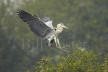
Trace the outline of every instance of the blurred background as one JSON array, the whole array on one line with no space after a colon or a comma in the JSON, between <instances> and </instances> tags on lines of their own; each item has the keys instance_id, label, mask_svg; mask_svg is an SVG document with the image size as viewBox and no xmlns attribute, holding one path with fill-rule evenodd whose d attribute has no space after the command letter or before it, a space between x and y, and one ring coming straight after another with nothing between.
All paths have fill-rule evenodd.
<instances>
[{"instance_id":1,"label":"blurred background","mask_svg":"<svg viewBox=\"0 0 108 72\"><path fill-rule=\"evenodd\" d=\"M72 51L75 49L79 47L82 48L87 51L92 50L96 53L108 53L108 0L0 0L0 72L24 72L27 70L33 70L33 66L38 64L36 63L44 56L50 56L54 58L56 61L56 58L62 56L66 56L67 53L58 49L53 46L54 47L50 49L42 48L39 44L41 43L41 39L34 34L29 28L26 23L23 22L18 16L16 12L19 10L17 9L22 9L29 13L33 15L37 15L38 17L42 18L46 16L50 17L53 21L53 24L56 28L57 23L61 22L65 24L68 28L69 26L69 30L67 30L65 29L59 36L60 42L62 43L72 45L67 49ZM24 43L29 43L30 46L29 47L27 46L29 45ZM38 45L37 43L37 38L38 39ZM82 44L85 42L87 44ZM75 45L78 44L78 46Z\"/></svg>"}]
</instances>

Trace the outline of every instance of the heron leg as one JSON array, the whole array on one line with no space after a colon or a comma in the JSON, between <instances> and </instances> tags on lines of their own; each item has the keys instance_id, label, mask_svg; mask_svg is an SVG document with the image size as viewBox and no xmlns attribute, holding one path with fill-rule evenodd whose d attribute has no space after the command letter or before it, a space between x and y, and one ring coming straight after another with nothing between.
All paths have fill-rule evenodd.
<instances>
[{"instance_id":1,"label":"heron leg","mask_svg":"<svg viewBox=\"0 0 108 72\"><path fill-rule=\"evenodd\" d=\"M51 39L52 38L48 38L47 40L46 47L50 47L51 45L50 43Z\"/></svg>"},{"instance_id":2,"label":"heron leg","mask_svg":"<svg viewBox=\"0 0 108 72\"><path fill-rule=\"evenodd\" d=\"M56 46L57 48L57 38L55 36L54 39Z\"/></svg>"},{"instance_id":3,"label":"heron leg","mask_svg":"<svg viewBox=\"0 0 108 72\"><path fill-rule=\"evenodd\" d=\"M60 44L59 39L57 37L57 42L59 47L61 47Z\"/></svg>"}]
</instances>

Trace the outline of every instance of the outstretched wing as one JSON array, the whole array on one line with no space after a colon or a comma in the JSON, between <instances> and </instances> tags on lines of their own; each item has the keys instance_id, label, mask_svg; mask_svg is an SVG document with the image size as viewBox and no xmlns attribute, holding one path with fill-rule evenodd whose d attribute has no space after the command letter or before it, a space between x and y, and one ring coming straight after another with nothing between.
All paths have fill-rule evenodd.
<instances>
[{"instance_id":1,"label":"outstretched wing","mask_svg":"<svg viewBox=\"0 0 108 72\"><path fill-rule=\"evenodd\" d=\"M48 17L44 17L46 18L42 18L42 20L46 25L52 29L54 28L52 24L52 20Z\"/></svg>"},{"instance_id":2,"label":"outstretched wing","mask_svg":"<svg viewBox=\"0 0 108 72\"><path fill-rule=\"evenodd\" d=\"M43 24L45 23L41 21L41 19L36 16L32 16L32 15L28 13L23 10L18 10L18 12L17 12L20 18L25 22L27 22L27 23L33 32L37 35L43 38L44 37L51 31L51 28L49 27L45 24Z\"/></svg>"}]
</instances>

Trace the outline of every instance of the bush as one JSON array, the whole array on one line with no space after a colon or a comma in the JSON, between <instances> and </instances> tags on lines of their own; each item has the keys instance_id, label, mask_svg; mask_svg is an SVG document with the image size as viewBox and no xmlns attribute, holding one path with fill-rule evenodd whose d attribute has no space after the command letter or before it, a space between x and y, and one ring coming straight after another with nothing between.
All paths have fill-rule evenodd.
<instances>
[{"instance_id":1,"label":"bush","mask_svg":"<svg viewBox=\"0 0 108 72\"><path fill-rule=\"evenodd\" d=\"M49 57L44 57L40 60L42 61L37 62L39 63L39 66L34 66L35 72L108 72L108 58L107 60L108 55L107 54L104 62L105 63L99 64L101 63L98 63L99 58L99 54L95 54L91 51L92 52L84 51L78 51L80 50L73 52L72 54L68 54L68 56L64 57L59 57L56 62L56 64L55 64L52 62L53 58Z\"/></svg>"}]
</instances>

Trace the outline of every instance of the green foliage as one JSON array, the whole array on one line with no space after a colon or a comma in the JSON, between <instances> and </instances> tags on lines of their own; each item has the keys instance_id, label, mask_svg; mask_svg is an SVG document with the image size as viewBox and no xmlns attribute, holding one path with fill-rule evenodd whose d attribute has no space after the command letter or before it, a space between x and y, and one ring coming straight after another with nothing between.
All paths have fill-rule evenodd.
<instances>
[{"instance_id":1,"label":"green foliage","mask_svg":"<svg viewBox=\"0 0 108 72\"><path fill-rule=\"evenodd\" d=\"M42 60L37 63L41 65L38 67L34 66L36 71L38 72L39 71L40 72L40 70L43 72L51 72L55 70L55 67L52 62L52 58L48 57L44 57L41 59Z\"/></svg>"},{"instance_id":2,"label":"green foliage","mask_svg":"<svg viewBox=\"0 0 108 72\"><path fill-rule=\"evenodd\" d=\"M55 64L51 61L53 60L52 57L44 57L41 59L42 60L38 62L39 66L34 66L35 70L35 72L107 72L108 70L108 59L105 59L105 62L101 64L99 63L98 62L99 58L99 54L95 54L91 51L92 52L84 51L80 51L78 50L70 54L67 55L69 56L63 57L59 57L57 60L56 64Z\"/></svg>"}]
</instances>

